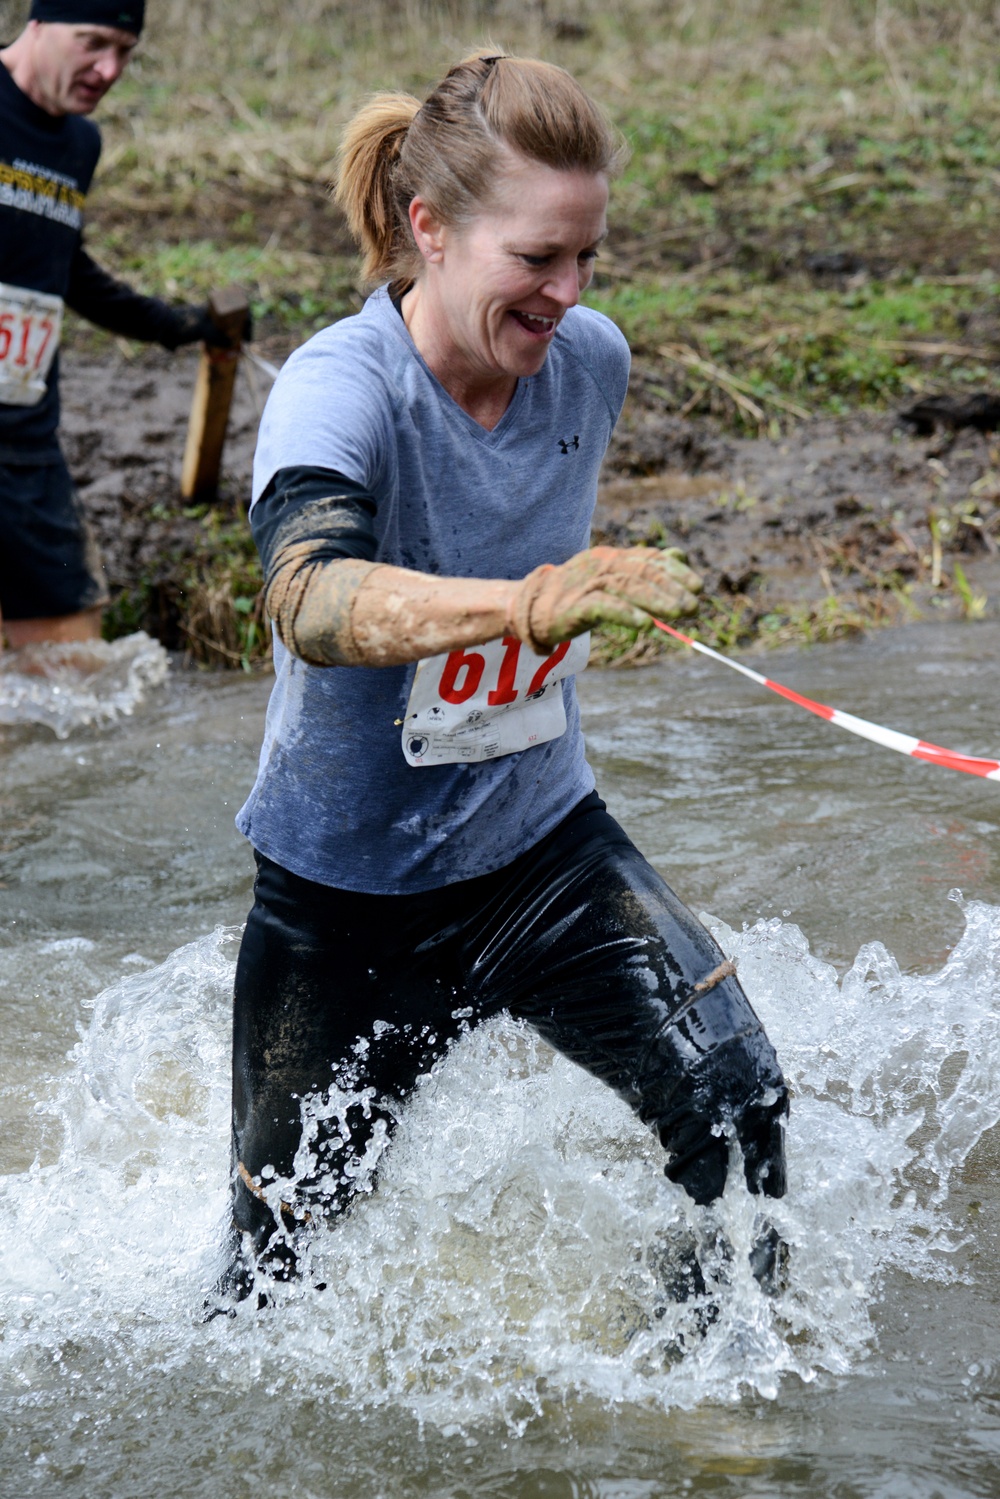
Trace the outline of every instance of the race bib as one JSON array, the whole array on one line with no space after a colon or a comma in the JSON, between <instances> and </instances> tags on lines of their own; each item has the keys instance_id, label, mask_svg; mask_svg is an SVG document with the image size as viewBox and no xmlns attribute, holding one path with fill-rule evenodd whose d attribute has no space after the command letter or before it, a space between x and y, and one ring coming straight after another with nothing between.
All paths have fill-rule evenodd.
<instances>
[{"instance_id":1,"label":"race bib","mask_svg":"<svg viewBox=\"0 0 1000 1499\"><path fill-rule=\"evenodd\" d=\"M402 734L403 754L410 766L483 761L515 753L561 736L567 728L561 680L586 668L590 646L589 633L555 647L549 656L539 656L513 636L419 661L408 703Z\"/></svg>"},{"instance_id":2,"label":"race bib","mask_svg":"<svg viewBox=\"0 0 1000 1499\"><path fill-rule=\"evenodd\" d=\"M63 305L62 299L56 296L32 291L0 282L0 404L33 407L45 394L47 377L59 343Z\"/></svg>"}]
</instances>

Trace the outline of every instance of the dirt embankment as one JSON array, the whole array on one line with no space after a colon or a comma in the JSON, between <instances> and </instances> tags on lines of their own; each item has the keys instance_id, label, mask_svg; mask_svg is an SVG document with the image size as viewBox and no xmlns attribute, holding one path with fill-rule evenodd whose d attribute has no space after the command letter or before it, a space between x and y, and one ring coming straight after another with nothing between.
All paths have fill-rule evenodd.
<instances>
[{"instance_id":1,"label":"dirt embankment","mask_svg":"<svg viewBox=\"0 0 1000 1499\"><path fill-rule=\"evenodd\" d=\"M606 460L595 524L595 540L680 545L706 579L706 637L729 646L763 638L818 638L881 619L903 619L915 612L994 613L1000 590L1000 440L968 428L917 436L893 415L864 413L805 421L777 439L728 436L710 419L669 415L644 389L648 372L638 369L624 417ZM253 551L240 543L240 515L248 498L255 432L267 379L241 372L227 446L219 513L231 523L223 540L179 500L178 482L197 356L144 351L136 357L66 358L63 373L63 439L67 457L99 539L123 628L142 625L171 647L190 647L202 660L240 659L232 635L213 652L212 631L195 596L209 574L225 593L224 544L243 570L242 592L253 582Z\"/></svg>"},{"instance_id":2,"label":"dirt embankment","mask_svg":"<svg viewBox=\"0 0 1000 1499\"><path fill-rule=\"evenodd\" d=\"M79 493L97 536L113 598L112 617L114 628L145 628L170 648L186 648L190 643L182 628L192 583L205 543L203 520L180 500L179 481L198 358L195 352L186 349L173 356L148 348L132 358L117 351L100 359L63 356L61 374L62 410L61 441ZM233 516L248 492L258 414L247 378L238 379L226 450L219 508Z\"/></svg>"},{"instance_id":3,"label":"dirt embankment","mask_svg":"<svg viewBox=\"0 0 1000 1499\"><path fill-rule=\"evenodd\" d=\"M747 624L777 628L807 611L848 627L852 611L864 619L905 617L916 609L971 614L993 609L975 600L980 594L995 602L1000 586L1000 439L974 429L940 427L921 437L895 413L859 413L804 421L779 438L732 438L705 421L680 419L643 406L640 385L609 451L596 525L603 538L619 543L645 540L682 546L706 579L706 592L720 602L742 603Z\"/></svg>"}]
</instances>

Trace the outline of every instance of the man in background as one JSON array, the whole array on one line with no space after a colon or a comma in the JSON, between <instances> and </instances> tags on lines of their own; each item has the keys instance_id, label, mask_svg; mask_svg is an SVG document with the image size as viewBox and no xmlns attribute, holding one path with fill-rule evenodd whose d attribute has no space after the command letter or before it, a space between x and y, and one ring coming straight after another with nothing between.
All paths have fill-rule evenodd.
<instances>
[{"instance_id":1,"label":"man in background","mask_svg":"<svg viewBox=\"0 0 1000 1499\"><path fill-rule=\"evenodd\" d=\"M200 340L226 345L206 309L172 306L137 293L99 268L83 247L82 211L101 150L100 132L87 117L122 74L139 40L145 0L33 0L29 22L13 43L0 50L0 348L0 648L49 641L97 640L107 589L99 555L59 446L58 346L64 305L112 333L173 348Z\"/></svg>"}]
</instances>

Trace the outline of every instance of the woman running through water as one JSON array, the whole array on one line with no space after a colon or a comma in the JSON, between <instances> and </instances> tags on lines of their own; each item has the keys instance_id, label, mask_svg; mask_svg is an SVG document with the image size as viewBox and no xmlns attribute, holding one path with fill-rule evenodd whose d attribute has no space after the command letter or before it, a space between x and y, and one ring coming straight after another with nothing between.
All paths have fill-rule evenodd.
<instances>
[{"instance_id":1,"label":"woman running through water","mask_svg":"<svg viewBox=\"0 0 1000 1499\"><path fill-rule=\"evenodd\" d=\"M721 950L607 813L585 758L573 674L587 663L589 628L606 621L635 625L693 610L700 580L669 552L588 546L599 468L626 394L630 352L613 323L579 304L606 229L607 186L623 155L619 136L567 72L536 60L476 55L454 66L422 106L408 95L379 95L355 116L343 141L338 197L378 288L358 314L320 332L286 362L264 413L255 461L252 527L264 566L277 669L256 783L237 823L254 847L259 873L236 973L233 1082L234 1258L227 1289L243 1296L262 1278L294 1275L302 1239L368 1189L401 1101L463 1030L505 1009L615 1090L660 1137L667 1175L706 1205L722 1193L732 1157L753 1193L783 1195L786 1088L773 1049Z\"/></svg>"}]
</instances>

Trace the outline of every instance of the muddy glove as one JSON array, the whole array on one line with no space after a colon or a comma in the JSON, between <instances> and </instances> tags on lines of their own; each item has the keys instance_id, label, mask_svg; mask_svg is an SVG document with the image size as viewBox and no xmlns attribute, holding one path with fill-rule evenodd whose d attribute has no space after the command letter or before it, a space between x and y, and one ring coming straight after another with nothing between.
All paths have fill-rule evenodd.
<instances>
[{"instance_id":1,"label":"muddy glove","mask_svg":"<svg viewBox=\"0 0 1000 1499\"><path fill-rule=\"evenodd\" d=\"M650 616L671 619L694 610L703 581L680 560L677 552L638 547L623 549L601 546L577 554L561 565L544 564L529 574L517 588L510 610L511 632L539 654L603 622L637 627L647 624Z\"/></svg>"}]
</instances>

